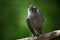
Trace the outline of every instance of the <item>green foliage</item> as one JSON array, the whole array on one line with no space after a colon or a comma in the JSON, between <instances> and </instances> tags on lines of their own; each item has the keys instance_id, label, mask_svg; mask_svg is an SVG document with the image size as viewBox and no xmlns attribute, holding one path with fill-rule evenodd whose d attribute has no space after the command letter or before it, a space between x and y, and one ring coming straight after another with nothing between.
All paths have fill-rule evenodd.
<instances>
[{"instance_id":1,"label":"green foliage","mask_svg":"<svg viewBox=\"0 0 60 40\"><path fill-rule=\"evenodd\" d=\"M60 29L60 12L59 8L60 8L59 4L60 2L57 0L0 0L0 40L16 40L17 38L28 37L26 36L31 36L31 33L29 29L28 28L27 24L26 23L27 9L30 4L32 4L36 5L39 10L41 10L41 11L44 16L44 21L45 19L44 24L43 33L49 32L55 30ZM56 38L56 39L53 40L60 40Z\"/></svg>"}]
</instances>

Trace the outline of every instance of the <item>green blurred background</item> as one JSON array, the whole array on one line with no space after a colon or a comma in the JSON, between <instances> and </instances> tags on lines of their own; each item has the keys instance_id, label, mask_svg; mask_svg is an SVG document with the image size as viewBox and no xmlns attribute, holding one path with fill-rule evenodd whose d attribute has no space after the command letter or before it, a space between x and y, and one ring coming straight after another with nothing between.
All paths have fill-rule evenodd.
<instances>
[{"instance_id":1,"label":"green blurred background","mask_svg":"<svg viewBox=\"0 0 60 40\"><path fill-rule=\"evenodd\" d=\"M28 28L27 24L26 23L27 9L30 4L32 4L36 5L39 10L41 10L41 11L44 16L44 24L43 33L45 33L59 29L60 29L60 1L58 0L0 0L0 40L15 40L19 38L28 37L26 36L31 36L31 33L29 29ZM52 38L51 40L60 40L60 37L54 37L56 38Z\"/></svg>"}]
</instances>

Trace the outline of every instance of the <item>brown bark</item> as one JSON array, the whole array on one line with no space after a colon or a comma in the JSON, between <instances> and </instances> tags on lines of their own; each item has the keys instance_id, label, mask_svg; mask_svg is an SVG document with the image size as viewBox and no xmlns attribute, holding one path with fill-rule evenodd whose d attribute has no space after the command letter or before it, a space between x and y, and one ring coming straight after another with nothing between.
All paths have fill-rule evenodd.
<instances>
[{"instance_id":1,"label":"brown bark","mask_svg":"<svg viewBox=\"0 0 60 40\"><path fill-rule=\"evenodd\" d=\"M39 40L49 40L54 37L60 36L60 30L55 30L57 31L53 31L45 34L40 34L38 37ZM35 40L35 38L31 36L32 37L30 37L19 39L16 40Z\"/></svg>"}]
</instances>

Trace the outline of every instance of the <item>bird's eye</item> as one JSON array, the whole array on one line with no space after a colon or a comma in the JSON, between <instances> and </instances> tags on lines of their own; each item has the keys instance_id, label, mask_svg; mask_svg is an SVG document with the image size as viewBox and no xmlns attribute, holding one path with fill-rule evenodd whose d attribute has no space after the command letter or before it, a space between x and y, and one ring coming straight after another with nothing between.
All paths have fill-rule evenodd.
<instances>
[{"instance_id":1,"label":"bird's eye","mask_svg":"<svg viewBox=\"0 0 60 40\"><path fill-rule=\"evenodd\" d=\"M36 8L36 6L33 6L33 8Z\"/></svg>"}]
</instances>

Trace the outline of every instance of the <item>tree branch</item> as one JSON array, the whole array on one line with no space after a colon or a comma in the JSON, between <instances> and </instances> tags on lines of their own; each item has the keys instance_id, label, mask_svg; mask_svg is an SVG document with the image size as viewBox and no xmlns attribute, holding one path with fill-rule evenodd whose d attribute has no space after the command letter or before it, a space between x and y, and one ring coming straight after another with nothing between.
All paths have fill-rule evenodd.
<instances>
[{"instance_id":1,"label":"tree branch","mask_svg":"<svg viewBox=\"0 0 60 40\"><path fill-rule=\"evenodd\" d=\"M38 37L39 40L49 40L54 37L60 36L60 30L55 30L57 31L53 31L45 34L40 34ZM35 40L35 38L31 36L32 37L30 37L19 39L16 40Z\"/></svg>"}]
</instances>

